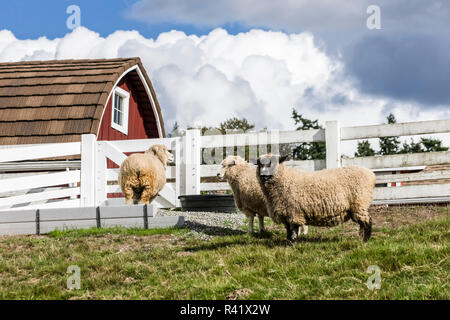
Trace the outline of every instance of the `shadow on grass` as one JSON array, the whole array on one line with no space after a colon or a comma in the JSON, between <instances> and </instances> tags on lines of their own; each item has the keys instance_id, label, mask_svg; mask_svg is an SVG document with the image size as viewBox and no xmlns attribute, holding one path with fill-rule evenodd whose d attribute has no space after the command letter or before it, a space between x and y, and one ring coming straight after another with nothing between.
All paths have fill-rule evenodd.
<instances>
[{"instance_id":1,"label":"shadow on grass","mask_svg":"<svg viewBox=\"0 0 450 320\"><path fill-rule=\"evenodd\" d=\"M251 235L244 233L234 234L232 238L227 237L214 239L209 242L188 246L184 248L184 250L194 252L201 251L214 250L231 246L244 246L253 245L264 246L268 248L287 247L309 243L315 243L319 244L324 243L337 243L343 240L340 237L331 235L328 236L320 235L303 236L291 242L280 235L271 233L266 231L262 233L255 233Z\"/></svg>"},{"instance_id":2,"label":"shadow on grass","mask_svg":"<svg viewBox=\"0 0 450 320\"><path fill-rule=\"evenodd\" d=\"M225 227L215 226L211 226L192 221L188 221L186 222L185 223L184 228L189 229L196 231L200 231L201 229L201 232L207 235L219 236L240 235L246 234L247 233L241 230L238 230Z\"/></svg>"}]
</instances>

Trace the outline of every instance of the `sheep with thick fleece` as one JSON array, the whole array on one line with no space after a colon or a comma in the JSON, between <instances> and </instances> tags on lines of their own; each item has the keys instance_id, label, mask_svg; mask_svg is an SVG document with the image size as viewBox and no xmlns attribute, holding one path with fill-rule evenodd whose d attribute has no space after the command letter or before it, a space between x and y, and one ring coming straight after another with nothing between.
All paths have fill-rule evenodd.
<instances>
[{"instance_id":1,"label":"sheep with thick fleece","mask_svg":"<svg viewBox=\"0 0 450 320\"><path fill-rule=\"evenodd\" d=\"M166 178L165 169L167 164L173 161L173 155L167 149L165 145L153 145L143 154L139 153L133 154L123 161L120 167L118 180L121 187L122 191L125 196L126 204L131 204L131 200L135 205L141 201L145 204L151 203L158 195L163 188L166 182Z\"/></svg>"},{"instance_id":2,"label":"sheep with thick fleece","mask_svg":"<svg viewBox=\"0 0 450 320\"><path fill-rule=\"evenodd\" d=\"M365 242L371 237L372 220L367 210L372 202L375 183L375 175L368 169L359 166L331 169L326 169L314 172L305 172L298 169L286 167L283 163L287 158L276 155L268 154L257 159L257 177L268 204L270 217L277 223L281 223L285 225L287 232L287 239L292 241L292 235L298 227L306 224L316 226L335 226L351 219L360 225L360 235Z\"/></svg>"},{"instance_id":3,"label":"sheep with thick fleece","mask_svg":"<svg viewBox=\"0 0 450 320\"><path fill-rule=\"evenodd\" d=\"M269 216L266 201L256 176L256 167L252 166L239 156L229 156L222 161L222 166L221 170L217 175L219 179L226 179L233 191L235 204L249 219L248 232L252 233L254 229L254 218L257 214L259 221L259 232L264 231L264 217ZM307 234L307 225L302 230L303 234Z\"/></svg>"}]
</instances>

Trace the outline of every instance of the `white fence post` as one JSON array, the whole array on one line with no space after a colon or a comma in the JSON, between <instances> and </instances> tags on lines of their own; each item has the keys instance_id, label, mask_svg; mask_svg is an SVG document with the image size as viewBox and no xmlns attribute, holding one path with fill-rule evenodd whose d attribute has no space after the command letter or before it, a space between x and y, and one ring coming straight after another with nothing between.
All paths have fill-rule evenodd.
<instances>
[{"instance_id":1,"label":"white fence post","mask_svg":"<svg viewBox=\"0 0 450 320\"><path fill-rule=\"evenodd\" d=\"M107 166L105 144L101 142L96 142L97 148L96 146L95 167L95 206L103 205L107 198L107 178L106 174Z\"/></svg>"},{"instance_id":2,"label":"white fence post","mask_svg":"<svg viewBox=\"0 0 450 320\"><path fill-rule=\"evenodd\" d=\"M177 207L181 207L181 203L178 197L182 194L183 188L184 183L181 175L182 169L182 165L181 144L182 139L177 139L174 143L172 152L174 153L175 163L175 206Z\"/></svg>"},{"instance_id":3,"label":"white fence post","mask_svg":"<svg viewBox=\"0 0 450 320\"><path fill-rule=\"evenodd\" d=\"M325 132L326 154L326 168L339 168L341 163L340 140L340 130L338 121L327 121L325 124Z\"/></svg>"},{"instance_id":4,"label":"white fence post","mask_svg":"<svg viewBox=\"0 0 450 320\"><path fill-rule=\"evenodd\" d=\"M81 167L80 186L81 190L80 195L80 203L81 207L87 207L95 205L95 167L96 145L97 143L95 134L83 134L81 140Z\"/></svg>"},{"instance_id":5,"label":"white fence post","mask_svg":"<svg viewBox=\"0 0 450 320\"><path fill-rule=\"evenodd\" d=\"M201 130L197 129L186 130L186 134L184 138L183 149L184 158L183 164L184 168L183 173L184 177L183 178L185 185L185 195L191 195L200 194L200 168L201 160L200 131Z\"/></svg>"}]
</instances>

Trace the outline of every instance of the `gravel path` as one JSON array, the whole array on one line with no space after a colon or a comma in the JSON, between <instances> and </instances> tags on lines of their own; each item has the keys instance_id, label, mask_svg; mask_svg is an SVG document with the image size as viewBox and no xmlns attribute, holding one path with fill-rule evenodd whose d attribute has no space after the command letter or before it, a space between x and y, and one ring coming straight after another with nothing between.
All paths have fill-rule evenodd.
<instances>
[{"instance_id":1,"label":"gravel path","mask_svg":"<svg viewBox=\"0 0 450 320\"><path fill-rule=\"evenodd\" d=\"M209 212L198 212L180 211L159 209L159 215L178 216L184 216L185 220L185 227L191 229L194 236L197 236L206 240L213 236L224 235L242 234L245 233L246 227L245 215L241 213L231 213Z\"/></svg>"}]
</instances>

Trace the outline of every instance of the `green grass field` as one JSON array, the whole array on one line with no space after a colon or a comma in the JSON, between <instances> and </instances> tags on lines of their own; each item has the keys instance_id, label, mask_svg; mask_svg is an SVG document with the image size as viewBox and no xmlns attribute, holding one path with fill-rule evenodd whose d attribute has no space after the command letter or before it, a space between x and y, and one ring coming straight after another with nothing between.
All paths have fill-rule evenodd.
<instances>
[{"instance_id":1,"label":"green grass field","mask_svg":"<svg viewBox=\"0 0 450 320\"><path fill-rule=\"evenodd\" d=\"M357 224L350 223L330 229L310 227L309 234L300 238L293 246L285 242L285 233L281 227L270 223L269 231L263 235L240 234L214 237L209 242L191 236L188 229L139 230L135 229L94 229L75 231L60 231L44 236L17 236L0 238L0 299L7 299L450 299L450 219L447 208L425 208L405 209L398 207L387 213L382 210L374 216L374 230L372 240L363 244L357 236ZM81 289L68 290L66 286L69 265L77 265L81 271ZM365 272L370 265L377 265L381 271L381 290L369 290L365 282L372 275Z\"/></svg>"}]
</instances>

